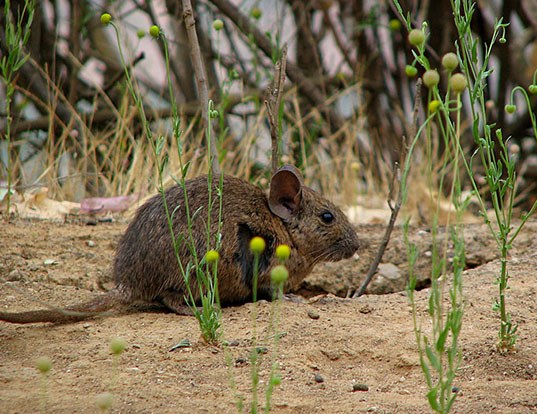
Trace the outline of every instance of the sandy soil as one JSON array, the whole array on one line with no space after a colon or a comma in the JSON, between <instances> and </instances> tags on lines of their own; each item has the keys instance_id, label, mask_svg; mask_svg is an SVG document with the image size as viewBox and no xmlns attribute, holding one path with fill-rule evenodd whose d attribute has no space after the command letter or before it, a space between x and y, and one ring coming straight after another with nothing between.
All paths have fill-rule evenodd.
<instances>
[{"instance_id":1,"label":"sandy soil","mask_svg":"<svg viewBox=\"0 0 537 414\"><path fill-rule=\"evenodd\" d=\"M96 413L95 397L111 389L115 397L113 413L237 413L235 395L244 396L247 405L251 396L249 355L251 347L253 303L223 310L225 337L233 346L222 348L206 345L200 338L195 318L159 312L117 314L94 320L64 325L35 324L22 327L0 322L0 413L36 413L43 404L48 413ZM406 296L397 292L384 295L367 295L355 300L326 295L310 303L284 303L280 323L281 340L277 353L282 379L273 396L273 413L429 413L425 396L426 386L418 361L410 310ZM494 283L500 264L485 226L473 225L466 229L469 268L464 274L466 309L460 343L464 358L455 385L459 391L453 413L537 413L537 237L537 223L530 223L513 250L511 261L511 288L508 300L513 319L520 325L516 353L501 355L494 351L499 320L491 308L496 291ZM2 310L19 311L42 307L37 300L57 305L64 305L88 299L100 291L112 287L109 270L115 246L125 223L63 223L17 221L13 224L0 223L0 306ZM370 225L358 229L366 245L358 259L318 267L313 275L306 280L300 292L310 297L326 292L342 295L363 277L383 232L383 227ZM263 339L269 331L271 303L262 302L257 305L259 344L269 350L262 358L261 387L265 387L274 341ZM427 285L430 238L426 229L413 228L412 237L422 251L418 267L423 286ZM401 233L395 232L384 262L396 265L404 279L406 258ZM115 379L109 340L120 336L128 342ZM40 376L35 367L35 359L44 355L53 360L45 394L41 394ZM418 307L425 330L429 329L426 311L428 292L426 288L417 293ZM377 291L397 290L404 281L395 281L377 284ZM187 338L192 346L169 351L172 346ZM367 391L352 391L355 384L367 385Z\"/></svg>"}]
</instances>

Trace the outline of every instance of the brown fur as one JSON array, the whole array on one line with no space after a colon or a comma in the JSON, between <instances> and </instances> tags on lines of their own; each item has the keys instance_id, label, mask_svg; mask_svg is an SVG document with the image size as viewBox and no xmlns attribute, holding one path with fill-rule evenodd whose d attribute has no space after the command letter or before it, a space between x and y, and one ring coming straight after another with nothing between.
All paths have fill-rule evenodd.
<instances>
[{"instance_id":1,"label":"brown fur","mask_svg":"<svg viewBox=\"0 0 537 414\"><path fill-rule=\"evenodd\" d=\"M223 180L222 244L218 266L218 282L220 299L223 304L244 303L252 298L252 279L253 257L249 249L251 237L262 236L268 245L260 260L258 287L258 297L267 298L271 297L270 270L279 261L273 254L279 244L287 244L292 250L286 265L290 273L286 290L296 286L309 274L316 263L323 261L335 261L351 257L359 247L358 237L342 211L320 195L302 184L302 178L294 167L287 166L282 168L273 176L269 197L256 186L232 176L225 176ZM17 323L50 322L68 322L87 318L120 304L145 303L161 303L171 310L181 314L190 313L185 303L186 285L176 260L171 236L163 207L162 196L157 194L141 206L119 243L113 267L116 288L88 303L63 310L50 310L16 313L0 313L0 320ZM191 230L197 253L201 258L207 250L208 189L207 176L202 176L186 181L186 187L190 213L193 218ZM177 238L188 237L187 216L184 207L184 193L179 185L168 189L165 194L170 214L173 214L173 226ZM213 180L210 236L213 244L218 230L218 178ZM191 257L187 243L182 242L177 252L185 268ZM191 287L195 300L200 299L195 274L191 275Z\"/></svg>"}]
</instances>

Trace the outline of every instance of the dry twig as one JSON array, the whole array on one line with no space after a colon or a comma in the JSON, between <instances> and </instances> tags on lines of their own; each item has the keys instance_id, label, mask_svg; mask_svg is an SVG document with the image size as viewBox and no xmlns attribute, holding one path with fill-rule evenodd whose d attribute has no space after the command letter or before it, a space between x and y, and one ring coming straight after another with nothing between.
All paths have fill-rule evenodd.
<instances>
[{"instance_id":1,"label":"dry twig","mask_svg":"<svg viewBox=\"0 0 537 414\"><path fill-rule=\"evenodd\" d=\"M272 86L268 88L267 98L264 102L267 109L271 135L272 155L272 172L273 174L278 170L280 156L279 151L278 140L279 130L277 113L279 113L281 101L285 80L285 74L287 58L287 44L285 44L281 52L281 56L275 66L274 77Z\"/></svg>"},{"instance_id":2,"label":"dry twig","mask_svg":"<svg viewBox=\"0 0 537 414\"><path fill-rule=\"evenodd\" d=\"M183 8L183 16L190 48L191 56L195 74L201 108L202 116L206 127L209 131L211 139L209 144L210 148L211 167L214 175L220 175L220 169L218 161L218 155L216 149L216 142L215 135L212 129L212 124L208 108L209 95L208 92L206 71L202 59L195 23L192 5L190 0L182 0Z\"/></svg>"},{"instance_id":3,"label":"dry twig","mask_svg":"<svg viewBox=\"0 0 537 414\"><path fill-rule=\"evenodd\" d=\"M393 174L388 202L391 212L390 219L385 231L384 235L376 255L369 269L365 279L359 288L353 293L352 298L356 298L364 294L367 287L375 275L384 254L389 241L399 212L402 204L403 192L401 171L405 169L405 162L407 162L408 146L404 135L403 140L402 151L400 155L400 162L396 162L393 169ZM421 103L421 79L418 79L416 86L416 93L413 111L413 118L411 128L411 137L413 138L417 132L417 120L420 101ZM394 189L397 184L397 197L394 206L393 202ZM402 165L403 169L399 166Z\"/></svg>"},{"instance_id":4,"label":"dry twig","mask_svg":"<svg viewBox=\"0 0 537 414\"><path fill-rule=\"evenodd\" d=\"M297 85L301 92L310 103L324 112L325 116L330 122L333 130L338 130L342 127L343 123L342 119L329 107L325 105L326 99L319 91L319 88L309 79L304 74L297 65L287 61L286 68L286 73L291 82ZM273 45L267 36L252 23L250 19L228 0L210 0L214 5L237 26L239 30L247 36L251 35L254 39L256 44L265 55L270 58L273 51Z\"/></svg>"}]
</instances>

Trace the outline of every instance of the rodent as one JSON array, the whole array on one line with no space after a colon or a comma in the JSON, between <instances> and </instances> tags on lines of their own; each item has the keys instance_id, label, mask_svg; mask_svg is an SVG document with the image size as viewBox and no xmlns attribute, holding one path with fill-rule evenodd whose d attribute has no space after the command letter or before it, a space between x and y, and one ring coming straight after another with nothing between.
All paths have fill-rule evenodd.
<instances>
[{"instance_id":1,"label":"rodent","mask_svg":"<svg viewBox=\"0 0 537 414\"><path fill-rule=\"evenodd\" d=\"M277 170L272 177L268 196L254 184L232 176L223 176L221 245L218 267L218 290L222 304L242 304L252 299L253 257L249 247L250 241L254 236L261 236L266 242L266 248L259 259L258 298L271 298L270 270L279 262L274 253L278 245L287 244L292 252L285 264L289 272L289 278L285 286L286 291L298 285L311 271L316 263L324 261L336 261L353 256L360 244L356 232L342 211L318 193L304 185L302 176L294 166L286 165ZM160 192L141 206L119 242L113 265L115 288L88 302L63 309L49 309L16 313L0 312L0 320L16 323L50 322L61 323L86 319L121 305L131 305L137 303L158 303L179 314L192 314L185 302L186 291L184 279L179 270ZM207 250L207 234L206 225L209 196L207 176L200 176L186 181L185 185L192 222L192 230L198 255L203 256ZM170 213L173 213L173 227L177 237L187 231L187 216L184 209L184 192L179 184L166 189L165 195ZM214 241L218 230L218 189L220 176L212 180L213 188L210 233ZM187 243L181 243L177 254L185 267L190 259ZM191 277L191 286L195 301L200 298L195 277Z\"/></svg>"}]
</instances>

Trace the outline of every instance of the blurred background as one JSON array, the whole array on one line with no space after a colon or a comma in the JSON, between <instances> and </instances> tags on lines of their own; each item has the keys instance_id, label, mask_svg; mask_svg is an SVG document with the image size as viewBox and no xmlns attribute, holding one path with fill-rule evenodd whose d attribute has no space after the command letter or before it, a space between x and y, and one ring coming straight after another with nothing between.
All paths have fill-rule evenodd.
<instances>
[{"instance_id":1,"label":"blurred background","mask_svg":"<svg viewBox=\"0 0 537 414\"><path fill-rule=\"evenodd\" d=\"M197 32L208 77L210 94L220 115L214 122L221 166L225 173L237 175L264 186L270 174L270 131L264 101L274 74L274 65L284 44L288 44L287 77L282 98L283 161L296 164L305 174L307 183L342 204L375 207L386 204L393 168L411 134L417 78L405 75L405 66L413 62L412 50L407 40L408 29L401 22L392 2L367 0L250 0L193 0ZM181 157L191 163L190 176L207 170L203 127L200 121L200 105L183 18L182 2L177 0L57 1L36 1L30 36L22 52L27 59L15 74L10 131L7 135L6 81L0 82L0 200L6 196L8 164L13 176L12 190L22 194L45 186L51 199L78 201L86 197L146 194L156 191L157 161L153 157L132 98L127 89L119 46L143 96L145 110L155 137L165 136L165 152L169 159L164 174L169 177L178 176L178 146L172 132L171 105L163 43L146 33L151 25L159 25L169 45L169 71L174 99L179 108ZM505 34L507 42L494 47L490 64L493 71L486 89L489 120L501 126L513 156L518 158L518 202L521 207L536 199L537 153L529 112L521 104L513 115L503 111L514 85L530 86L536 65L537 0L510 1L477 1L473 32L486 42L490 38L495 20L501 16L510 23ZM427 21L428 53L432 66L440 67L440 58L447 52L456 52L456 31L451 19L451 2L401 1L402 6L413 18L415 28ZM25 24L24 0L11 0L9 13L0 13L0 51L4 60L11 52L6 31L6 19ZM417 147L414 156L410 197L420 201L423 155ZM463 147L469 156L476 150L468 121L463 121ZM112 27L100 23L102 12L110 13L120 32L119 41ZM421 93L420 117L426 104L426 93ZM224 23L219 31L212 26L217 18ZM442 142L439 138L433 151L442 153ZM477 182L481 173L477 164L475 174Z\"/></svg>"}]
</instances>

